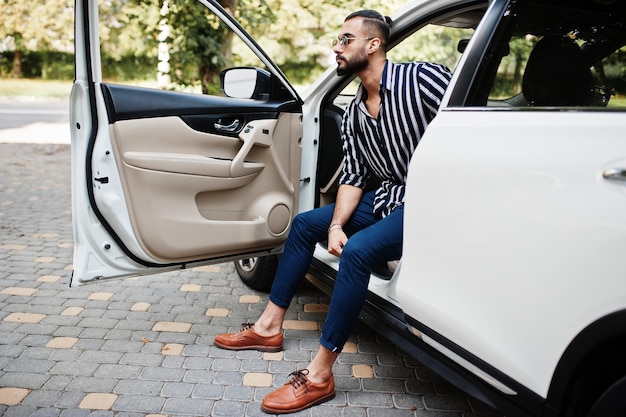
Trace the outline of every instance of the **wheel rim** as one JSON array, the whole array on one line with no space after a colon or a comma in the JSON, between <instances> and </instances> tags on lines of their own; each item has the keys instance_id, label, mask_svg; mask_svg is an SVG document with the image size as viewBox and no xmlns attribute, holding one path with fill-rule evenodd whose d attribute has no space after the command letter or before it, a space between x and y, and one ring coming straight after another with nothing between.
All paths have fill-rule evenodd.
<instances>
[{"instance_id":1,"label":"wheel rim","mask_svg":"<svg viewBox=\"0 0 626 417\"><path fill-rule=\"evenodd\" d=\"M257 260L257 258L244 258L246 259L241 259L237 261L238 264L241 269L247 272L249 272L253 270L256 264Z\"/></svg>"}]
</instances>

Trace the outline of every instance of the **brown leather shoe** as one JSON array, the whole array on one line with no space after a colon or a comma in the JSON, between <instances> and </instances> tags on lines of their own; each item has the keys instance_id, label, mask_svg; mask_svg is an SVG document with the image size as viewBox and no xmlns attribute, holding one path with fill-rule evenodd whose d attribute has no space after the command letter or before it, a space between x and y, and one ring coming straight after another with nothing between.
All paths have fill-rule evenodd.
<instances>
[{"instance_id":1,"label":"brown leather shoe","mask_svg":"<svg viewBox=\"0 0 626 417\"><path fill-rule=\"evenodd\" d=\"M231 350L256 350L264 352L278 352L282 350L283 335L281 333L271 336L262 336L257 334L253 328L254 324L248 323L244 323L241 329L238 333L228 334L218 334L214 340L214 345L221 348Z\"/></svg>"},{"instance_id":2,"label":"brown leather shoe","mask_svg":"<svg viewBox=\"0 0 626 417\"><path fill-rule=\"evenodd\" d=\"M294 413L329 400L335 397L334 384L334 380L333 375L326 383L316 384L311 383L306 376L309 370L305 369L291 374L292 377L290 381L265 397L262 402L262 410L268 413L279 414Z\"/></svg>"}]
</instances>

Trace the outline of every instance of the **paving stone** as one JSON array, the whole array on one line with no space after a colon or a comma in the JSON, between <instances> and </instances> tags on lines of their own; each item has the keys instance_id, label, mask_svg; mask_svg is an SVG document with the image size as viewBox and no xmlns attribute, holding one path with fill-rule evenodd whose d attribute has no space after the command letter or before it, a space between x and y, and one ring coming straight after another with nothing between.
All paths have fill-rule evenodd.
<instances>
[{"instance_id":1,"label":"paving stone","mask_svg":"<svg viewBox=\"0 0 626 417\"><path fill-rule=\"evenodd\" d=\"M348 403L353 406L370 407L383 407L388 408L393 404L391 395L386 393L358 392L348 392Z\"/></svg>"},{"instance_id":2,"label":"paving stone","mask_svg":"<svg viewBox=\"0 0 626 417\"><path fill-rule=\"evenodd\" d=\"M17 406L10 407L3 413L3 417L22 417L31 415L37 411L36 407L32 406L17 405Z\"/></svg>"},{"instance_id":3,"label":"paving stone","mask_svg":"<svg viewBox=\"0 0 626 417\"><path fill-rule=\"evenodd\" d=\"M59 416L61 410L57 410L49 408L41 408L30 414L30 416L28 417L55 417Z\"/></svg>"},{"instance_id":4,"label":"paving stone","mask_svg":"<svg viewBox=\"0 0 626 417\"><path fill-rule=\"evenodd\" d=\"M31 296L38 291L36 288L31 288L13 287L9 287L0 291L0 294L19 296Z\"/></svg>"},{"instance_id":5,"label":"paving stone","mask_svg":"<svg viewBox=\"0 0 626 417\"><path fill-rule=\"evenodd\" d=\"M154 396L153 396L123 395L122 394L115 403L112 408L115 411L129 411L143 413L155 413L163 409L166 399Z\"/></svg>"},{"instance_id":6,"label":"paving stone","mask_svg":"<svg viewBox=\"0 0 626 417\"><path fill-rule=\"evenodd\" d=\"M143 352L136 353L126 353L119 362L120 364L125 365L153 366L159 366L163 361L164 357L160 354L150 354Z\"/></svg>"},{"instance_id":7,"label":"paving stone","mask_svg":"<svg viewBox=\"0 0 626 417\"><path fill-rule=\"evenodd\" d=\"M192 398L211 399L215 400L219 400L223 395L226 386L215 384L204 384L200 383L195 385L194 390L192 394Z\"/></svg>"},{"instance_id":8,"label":"paving stone","mask_svg":"<svg viewBox=\"0 0 626 417\"><path fill-rule=\"evenodd\" d=\"M0 404L4 405L13 406L21 403L26 397L30 392L28 389L18 388L12 388L8 387L6 388L0 388Z\"/></svg>"},{"instance_id":9,"label":"paving stone","mask_svg":"<svg viewBox=\"0 0 626 417\"><path fill-rule=\"evenodd\" d=\"M165 357L161 365L164 368L181 368L183 364L184 360L184 358L178 355L179 356L173 356Z\"/></svg>"},{"instance_id":10,"label":"paving stone","mask_svg":"<svg viewBox=\"0 0 626 417\"><path fill-rule=\"evenodd\" d=\"M43 389L47 391L64 391L68 385L73 379L68 376L53 376L48 379L48 381L44 384Z\"/></svg>"},{"instance_id":11,"label":"paving stone","mask_svg":"<svg viewBox=\"0 0 626 417\"><path fill-rule=\"evenodd\" d=\"M142 380L132 379L130 380L122 380L114 387L113 393L120 394L127 394L146 395L151 396L159 394L164 385L161 381L148 381Z\"/></svg>"},{"instance_id":12,"label":"paving stone","mask_svg":"<svg viewBox=\"0 0 626 417\"><path fill-rule=\"evenodd\" d=\"M151 304L146 302L137 302L131 307L130 311L139 312L146 312L150 308Z\"/></svg>"},{"instance_id":13,"label":"paving stone","mask_svg":"<svg viewBox=\"0 0 626 417\"><path fill-rule=\"evenodd\" d=\"M41 360L30 358L17 358L8 364L4 367L4 371L9 372L22 372L36 374L46 374L55 363L53 361Z\"/></svg>"},{"instance_id":14,"label":"paving stone","mask_svg":"<svg viewBox=\"0 0 626 417\"><path fill-rule=\"evenodd\" d=\"M73 347L77 343L79 339L74 337L54 337L51 341L47 343L46 347L50 348L61 349L69 349Z\"/></svg>"},{"instance_id":15,"label":"paving stone","mask_svg":"<svg viewBox=\"0 0 626 417\"><path fill-rule=\"evenodd\" d=\"M40 374L20 372L8 372L0 377L0 386L5 387L9 387L24 388L33 390L37 389L41 389L43 385L49 377L47 374Z\"/></svg>"},{"instance_id":16,"label":"paving stone","mask_svg":"<svg viewBox=\"0 0 626 417\"><path fill-rule=\"evenodd\" d=\"M18 323L38 323L46 317L46 314L18 313L12 313L5 317L3 321Z\"/></svg>"},{"instance_id":17,"label":"paving stone","mask_svg":"<svg viewBox=\"0 0 626 417\"><path fill-rule=\"evenodd\" d=\"M106 392L111 392L119 380L112 378L107 378L98 376L96 377L77 377L73 378L66 388L69 391L78 391L91 393Z\"/></svg>"},{"instance_id":18,"label":"paving stone","mask_svg":"<svg viewBox=\"0 0 626 417\"><path fill-rule=\"evenodd\" d=\"M79 408L87 409L100 410L109 410L117 400L118 396L114 394L104 393L94 393L86 395L79 405Z\"/></svg>"},{"instance_id":19,"label":"paving stone","mask_svg":"<svg viewBox=\"0 0 626 417\"><path fill-rule=\"evenodd\" d=\"M169 369L157 367L149 367L142 370L139 376L140 379L155 380L163 381L167 382L172 381L180 381L185 373L183 369Z\"/></svg>"},{"instance_id":20,"label":"paving stone","mask_svg":"<svg viewBox=\"0 0 626 417\"><path fill-rule=\"evenodd\" d=\"M207 383L213 381L214 375L214 371L200 370L189 370L185 372L183 379L184 382L189 382L198 384L203 383Z\"/></svg>"},{"instance_id":21,"label":"paving stone","mask_svg":"<svg viewBox=\"0 0 626 417\"><path fill-rule=\"evenodd\" d=\"M25 346L13 345L0 345L0 357L17 357L21 355L26 349L26 347Z\"/></svg>"},{"instance_id":22,"label":"paving stone","mask_svg":"<svg viewBox=\"0 0 626 417\"><path fill-rule=\"evenodd\" d=\"M168 343L163 346L161 354L165 355L181 355L185 347L184 345L175 343Z\"/></svg>"},{"instance_id":23,"label":"paving stone","mask_svg":"<svg viewBox=\"0 0 626 417\"><path fill-rule=\"evenodd\" d=\"M230 310L229 309L221 308L210 308L205 312L206 316L219 317L226 317L230 314Z\"/></svg>"},{"instance_id":24,"label":"paving stone","mask_svg":"<svg viewBox=\"0 0 626 417\"><path fill-rule=\"evenodd\" d=\"M373 378L374 376L374 372L372 367L371 366L362 364L363 365L355 365L351 368L353 368L353 376L357 378Z\"/></svg>"},{"instance_id":25,"label":"paving stone","mask_svg":"<svg viewBox=\"0 0 626 417\"><path fill-rule=\"evenodd\" d=\"M178 382L174 383L168 383L164 384L163 389L162 387L161 395L165 397L181 397L185 398L190 396L194 388L194 384L186 383L181 383Z\"/></svg>"},{"instance_id":26,"label":"paving stone","mask_svg":"<svg viewBox=\"0 0 626 417\"><path fill-rule=\"evenodd\" d=\"M212 415L219 417L230 417L228 416L237 417L243 415L245 408L246 404L242 402L232 401L224 401L215 402L212 412Z\"/></svg>"},{"instance_id":27,"label":"paving stone","mask_svg":"<svg viewBox=\"0 0 626 417\"><path fill-rule=\"evenodd\" d=\"M97 370L95 371L94 376L99 377L109 378L126 379L137 378L140 374L142 372L142 368L138 366L134 366L111 364L104 364L99 366Z\"/></svg>"},{"instance_id":28,"label":"paving stone","mask_svg":"<svg viewBox=\"0 0 626 417\"><path fill-rule=\"evenodd\" d=\"M379 409L373 408L368 410L368 417L411 417L415 416L415 411L411 410L401 409L389 409L385 408ZM428 416L433 417L437 416L426 414L421 413L418 415L426 417ZM457 414L452 414L447 417L452 417L457 416ZM446 417L442 415L438 417Z\"/></svg>"},{"instance_id":29,"label":"paving stone","mask_svg":"<svg viewBox=\"0 0 626 417\"><path fill-rule=\"evenodd\" d=\"M162 343L167 344L171 343L192 344L196 342L197 336L196 334L191 334L171 332L161 332L156 339L156 341Z\"/></svg>"},{"instance_id":30,"label":"paving stone","mask_svg":"<svg viewBox=\"0 0 626 417\"><path fill-rule=\"evenodd\" d=\"M92 376L98 367L98 364L91 363L77 362L59 362L54 366L50 369L49 374L54 375L67 375L76 377L81 376Z\"/></svg>"},{"instance_id":31,"label":"paving stone","mask_svg":"<svg viewBox=\"0 0 626 417\"><path fill-rule=\"evenodd\" d=\"M157 322L153 327L153 331L166 332L180 332L184 333L188 332L191 328L191 323L164 322Z\"/></svg>"},{"instance_id":32,"label":"paving stone","mask_svg":"<svg viewBox=\"0 0 626 417\"><path fill-rule=\"evenodd\" d=\"M406 389L405 380L400 379L380 378L372 377L374 378L363 378L361 382L364 391L394 392L404 392Z\"/></svg>"},{"instance_id":33,"label":"paving stone","mask_svg":"<svg viewBox=\"0 0 626 417\"><path fill-rule=\"evenodd\" d=\"M122 339L116 339L114 340L109 340L105 341L101 348L103 351L124 352L140 352L144 344L140 341L133 341Z\"/></svg>"},{"instance_id":34,"label":"paving stone","mask_svg":"<svg viewBox=\"0 0 626 417\"><path fill-rule=\"evenodd\" d=\"M267 373L245 373L243 380L243 385L253 387L268 387L272 386L272 375Z\"/></svg>"},{"instance_id":35,"label":"paving stone","mask_svg":"<svg viewBox=\"0 0 626 417\"><path fill-rule=\"evenodd\" d=\"M438 395L433 395L429 394L423 396L423 400L425 405L425 408L429 410L448 411L470 411L469 403L466 398L463 398L458 396Z\"/></svg>"}]
</instances>

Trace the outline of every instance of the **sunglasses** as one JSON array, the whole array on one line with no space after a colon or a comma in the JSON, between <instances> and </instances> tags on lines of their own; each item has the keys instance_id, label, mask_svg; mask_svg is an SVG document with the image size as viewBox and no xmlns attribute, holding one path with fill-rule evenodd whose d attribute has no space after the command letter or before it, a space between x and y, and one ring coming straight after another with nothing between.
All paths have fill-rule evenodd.
<instances>
[{"instance_id":1,"label":"sunglasses","mask_svg":"<svg viewBox=\"0 0 626 417\"><path fill-rule=\"evenodd\" d=\"M369 40L374 39L374 37L359 38L357 37L348 37L347 35L343 35L343 36L332 39L331 43L331 47L334 47L338 45L344 46L349 44L351 41L360 39Z\"/></svg>"}]
</instances>

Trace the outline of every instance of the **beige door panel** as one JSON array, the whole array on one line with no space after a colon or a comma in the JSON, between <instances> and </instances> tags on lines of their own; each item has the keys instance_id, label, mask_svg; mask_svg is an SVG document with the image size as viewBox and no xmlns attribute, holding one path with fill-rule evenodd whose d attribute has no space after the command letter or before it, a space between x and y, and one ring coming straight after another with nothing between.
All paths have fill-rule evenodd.
<instances>
[{"instance_id":1,"label":"beige door panel","mask_svg":"<svg viewBox=\"0 0 626 417\"><path fill-rule=\"evenodd\" d=\"M285 114L276 119L256 120L248 123L238 138L194 131L178 117L169 117L116 122L110 129L114 151L123 182L124 191L134 232L141 246L149 255L162 262L183 262L267 249L280 245L286 237L291 220L297 211L297 196L299 173L301 127L299 115Z\"/></svg>"},{"instance_id":2,"label":"beige door panel","mask_svg":"<svg viewBox=\"0 0 626 417\"><path fill-rule=\"evenodd\" d=\"M157 152L125 152L123 156L124 163L139 168L151 170L194 175L210 176L220 178L241 177L252 179L257 174L264 168L264 164L252 163L242 163L237 169L233 169L233 163L220 159L197 155Z\"/></svg>"}]
</instances>

